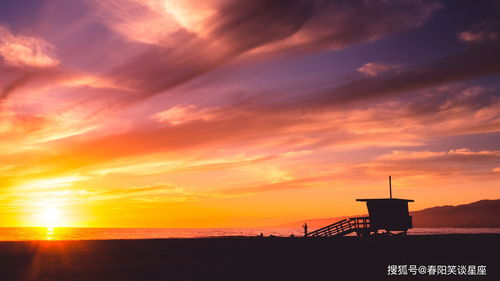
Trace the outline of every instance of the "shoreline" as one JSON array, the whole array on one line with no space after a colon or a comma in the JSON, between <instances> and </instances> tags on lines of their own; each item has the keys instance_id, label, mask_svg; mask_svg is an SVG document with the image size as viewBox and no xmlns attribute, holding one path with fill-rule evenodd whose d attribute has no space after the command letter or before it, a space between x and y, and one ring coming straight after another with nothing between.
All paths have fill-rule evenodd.
<instances>
[{"instance_id":1,"label":"shoreline","mask_svg":"<svg viewBox=\"0 0 500 281\"><path fill-rule=\"evenodd\" d=\"M264 237L274 236L277 237L303 237L303 231L288 228L280 229L257 229L253 228L239 229L216 228L208 229L172 229L168 228L162 229L133 229L95 228L45 228L38 227L34 228L0 228L0 241L41 241L50 240L67 241L90 240L120 240L161 239L203 238L259 237L262 233ZM432 228L428 229L422 228L415 228L408 232L408 236L445 235L455 235L500 234L500 228Z\"/></svg>"},{"instance_id":2,"label":"shoreline","mask_svg":"<svg viewBox=\"0 0 500 281\"><path fill-rule=\"evenodd\" d=\"M321 237L287 236L278 236L274 235L262 236L220 236L192 237L178 237L156 238L128 238L96 239L44 239L22 240L0 240L0 244L5 243L42 242L52 243L59 242L76 242L80 241L84 242L99 241L153 241L176 240L206 240L229 239L253 239L257 240L270 239L287 239L292 240L297 239L320 240L334 240L338 241L343 239L348 240L354 239L359 240L373 240L396 239L407 239L427 237L459 237L488 236L497 236L500 240L500 233L452 233L448 234L412 234L405 236L376 236L368 238L360 238L356 236L330 237L325 238Z\"/></svg>"}]
</instances>

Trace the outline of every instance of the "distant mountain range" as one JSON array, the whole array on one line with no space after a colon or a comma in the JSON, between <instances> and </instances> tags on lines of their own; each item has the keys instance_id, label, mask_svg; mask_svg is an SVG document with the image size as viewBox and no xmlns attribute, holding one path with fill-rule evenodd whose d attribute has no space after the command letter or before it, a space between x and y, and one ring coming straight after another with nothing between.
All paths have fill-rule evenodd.
<instances>
[{"instance_id":1,"label":"distant mountain range","mask_svg":"<svg viewBox=\"0 0 500 281\"><path fill-rule=\"evenodd\" d=\"M482 200L468 204L453 206L442 206L430 208L418 211L412 212L414 227L468 227L472 228L487 227L500 227L500 200Z\"/></svg>"},{"instance_id":2,"label":"distant mountain range","mask_svg":"<svg viewBox=\"0 0 500 281\"><path fill-rule=\"evenodd\" d=\"M497 200L483 200L467 204L452 206L439 206L416 211L410 213L413 218L413 227L418 228L456 227L465 228L500 227L500 199ZM278 227L301 227L306 221L310 229L322 227L343 219L348 218L347 216L340 217L313 219L288 223L277 226ZM358 215L362 217L367 215ZM358 217L356 216L348 216L350 217Z\"/></svg>"}]
</instances>

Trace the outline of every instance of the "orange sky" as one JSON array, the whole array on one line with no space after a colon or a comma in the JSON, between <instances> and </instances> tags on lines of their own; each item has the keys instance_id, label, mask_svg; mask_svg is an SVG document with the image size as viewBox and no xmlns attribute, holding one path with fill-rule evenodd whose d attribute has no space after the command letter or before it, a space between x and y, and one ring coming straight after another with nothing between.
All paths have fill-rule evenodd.
<instances>
[{"instance_id":1,"label":"orange sky","mask_svg":"<svg viewBox=\"0 0 500 281\"><path fill-rule=\"evenodd\" d=\"M354 199L388 197L387 177L392 174L394 197L413 199L411 210L441 205L500 198L500 85L499 26L490 13L489 1L469 9L469 17L462 14L464 8L447 1L399 1L368 4L364 1L232 1L228 0L192 1L127 0L77 1L47 0L24 4L12 4L10 0L0 5L0 144L0 226L33 226L42 225L104 227L237 227L270 226L297 220L365 214L364 205Z\"/></svg>"}]
</instances>

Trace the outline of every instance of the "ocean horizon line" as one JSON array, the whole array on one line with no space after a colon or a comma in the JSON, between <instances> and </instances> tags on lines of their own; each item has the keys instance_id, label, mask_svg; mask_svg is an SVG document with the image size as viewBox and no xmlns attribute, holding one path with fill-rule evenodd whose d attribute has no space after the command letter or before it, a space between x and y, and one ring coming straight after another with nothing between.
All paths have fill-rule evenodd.
<instances>
[{"instance_id":1,"label":"ocean horizon line","mask_svg":"<svg viewBox=\"0 0 500 281\"><path fill-rule=\"evenodd\" d=\"M57 227L53 228L39 227L0 227L0 241L33 241L52 240L56 241L61 240L125 240L150 239L202 238L235 237L302 237L304 234L300 228L192 228L91 228ZM432 235L455 234L500 234L500 228L414 228L407 233L410 235Z\"/></svg>"}]
</instances>

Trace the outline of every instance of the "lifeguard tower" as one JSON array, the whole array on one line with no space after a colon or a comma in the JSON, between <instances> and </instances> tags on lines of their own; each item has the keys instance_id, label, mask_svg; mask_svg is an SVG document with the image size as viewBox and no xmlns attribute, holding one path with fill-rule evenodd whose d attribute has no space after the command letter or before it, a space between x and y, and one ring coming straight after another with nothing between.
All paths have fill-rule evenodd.
<instances>
[{"instance_id":1,"label":"lifeguard tower","mask_svg":"<svg viewBox=\"0 0 500 281\"><path fill-rule=\"evenodd\" d=\"M355 232L358 236L363 237L379 234L379 231L386 231L382 234L391 235L397 234L400 235L406 235L408 230L412 228L412 217L409 215L408 202L414 202L413 200L392 198L392 187L391 176L389 176L389 180L390 198L368 199L356 199L356 201L362 202L366 202L368 211L368 217L356 217L345 219L314 231L310 233L306 233L305 236L310 237L324 237L343 236Z\"/></svg>"}]
</instances>

